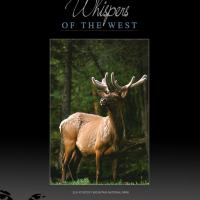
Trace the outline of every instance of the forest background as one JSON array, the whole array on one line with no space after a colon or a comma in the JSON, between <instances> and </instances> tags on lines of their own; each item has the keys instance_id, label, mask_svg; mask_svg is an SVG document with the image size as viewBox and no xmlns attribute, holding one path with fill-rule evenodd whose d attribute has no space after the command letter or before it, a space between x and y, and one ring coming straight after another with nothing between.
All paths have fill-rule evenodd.
<instances>
[{"instance_id":1,"label":"forest background","mask_svg":"<svg viewBox=\"0 0 200 200\"><path fill-rule=\"evenodd\" d=\"M134 74L137 80L145 74L149 77L149 40L78 40L52 39L50 42L50 182L56 184L60 184L60 165L59 161L60 141L59 125L62 120L66 118L71 114L77 112L83 112L96 114L106 116L107 110L99 105L99 98L91 82L91 77L95 77L95 79L100 80L104 77L105 72L109 72L109 76L113 71L119 84L124 85L128 83ZM120 157L118 173L118 184L149 184L149 133L148 120L149 112L148 81L144 84L131 90L125 100L123 109L126 125L126 132L127 138L122 149ZM82 159L79 169L78 175L79 179L75 184L89 184L95 182L95 158L90 156ZM103 165L103 180L110 180L108 183L112 184L111 177L111 164L109 158L105 158Z\"/></svg>"}]
</instances>

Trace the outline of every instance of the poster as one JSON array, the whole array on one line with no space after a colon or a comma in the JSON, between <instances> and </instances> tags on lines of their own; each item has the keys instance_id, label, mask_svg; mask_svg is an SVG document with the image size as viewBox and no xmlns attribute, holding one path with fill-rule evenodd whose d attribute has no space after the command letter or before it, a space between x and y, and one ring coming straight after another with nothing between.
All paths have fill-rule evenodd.
<instances>
[{"instance_id":1,"label":"poster","mask_svg":"<svg viewBox=\"0 0 200 200\"><path fill-rule=\"evenodd\" d=\"M182 44L173 30L180 32L174 24L169 22L169 10L167 6L156 5L152 2L121 0L116 1L90 0L68 0L61 2L50 2L44 5L32 5L27 8L28 13L16 23L12 22L12 27L15 32L15 37L7 40L10 54L8 61L13 63L5 69L11 83L2 93L2 99L7 103L1 114L4 118L1 141L0 168L0 199L16 200L55 199L61 200L68 199L157 199L198 199L199 195L198 185L199 175L198 143L193 144L191 138L186 135L190 132L184 117L183 107L177 97L184 89L178 80L185 64L181 59L184 54L178 57L177 52L181 52ZM99 121L106 121L107 112L111 107L103 105L102 96L97 94L100 87L102 87L107 98L112 90L118 90L117 95L124 97L123 108L124 123L126 127L126 133L122 124L122 116L112 129L121 130L117 143L112 139L102 144L105 151L110 147L120 152L117 174L117 179L113 180L112 160L110 155L103 157L99 178L97 178L95 155L97 136L91 146L92 155L81 160L77 170L78 180L61 180L62 174L60 163L60 149L62 132L59 128L61 122L74 113L82 113L97 114L104 117ZM82 116L78 115L79 122L77 126L83 126L85 131L79 131L89 138L88 130L94 129L94 133L110 134L110 127L100 122L88 129ZM124 86L131 82L130 87L142 78L146 80L142 84L127 93L123 90L119 92L119 86ZM69 105L70 111L66 108L68 98L64 95L69 83L71 90ZM65 77L67 66L71 66L71 79ZM79 138L76 142L76 148L83 152L81 148L82 143ZM73 167L68 170L68 174L72 174ZM69 179L76 179L74 175L69 175ZM106 76L109 86L105 88ZM99 127L103 124L103 132Z\"/></svg>"}]
</instances>

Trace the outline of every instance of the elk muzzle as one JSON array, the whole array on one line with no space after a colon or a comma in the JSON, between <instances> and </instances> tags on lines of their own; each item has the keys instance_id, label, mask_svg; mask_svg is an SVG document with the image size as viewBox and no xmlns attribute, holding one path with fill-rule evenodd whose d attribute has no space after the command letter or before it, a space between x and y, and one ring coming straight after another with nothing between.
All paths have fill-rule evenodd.
<instances>
[{"instance_id":1,"label":"elk muzzle","mask_svg":"<svg viewBox=\"0 0 200 200\"><path fill-rule=\"evenodd\" d=\"M100 100L100 104L101 106L105 106L107 103L107 99L105 98L101 98Z\"/></svg>"}]
</instances>

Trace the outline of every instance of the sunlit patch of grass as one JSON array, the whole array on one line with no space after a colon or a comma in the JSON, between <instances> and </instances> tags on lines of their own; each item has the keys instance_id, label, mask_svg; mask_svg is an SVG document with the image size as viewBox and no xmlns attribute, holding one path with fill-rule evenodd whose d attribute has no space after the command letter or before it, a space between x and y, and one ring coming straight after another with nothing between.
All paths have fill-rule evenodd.
<instances>
[{"instance_id":1,"label":"sunlit patch of grass","mask_svg":"<svg viewBox=\"0 0 200 200\"><path fill-rule=\"evenodd\" d=\"M65 181L64 183L58 182L53 182L55 183L52 182L53 185L86 185L91 184L91 183L88 178L82 178L84 179L79 179L75 181Z\"/></svg>"},{"instance_id":2,"label":"sunlit patch of grass","mask_svg":"<svg viewBox=\"0 0 200 200\"><path fill-rule=\"evenodd\" d=\"M109 181L103 181L98 184L99 185L149 185L149 182L147 180L143 180L141 177L141 181L129 182L124 182L121 180L115 181L117 182ZM84 179L79 179L75 181L65 181L64 183L58 182L60 181L52 182L51 185L96 185L96 182L92 182L87 178L82 178Z\"/></svg>"}]
</instances>

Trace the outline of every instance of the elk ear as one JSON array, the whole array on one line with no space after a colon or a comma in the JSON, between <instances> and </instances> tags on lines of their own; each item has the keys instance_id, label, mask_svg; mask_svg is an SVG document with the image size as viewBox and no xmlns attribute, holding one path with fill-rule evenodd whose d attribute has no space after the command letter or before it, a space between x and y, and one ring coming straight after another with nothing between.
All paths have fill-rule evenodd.
<instances>
[{"instance_id":1,"label":"elk ear","mask_svg":"<svg viewBox=\"0 0 200 200\"><path fill-rule=\"evenodd\" d=\"M126 97L128 93L128 89L126 88L127 89L123 89L120 94L122 98L125 98Z\"/></svg>"},{"instance_id":2,"label":"elk ear","mask_svg":"<svg viewBox=\"0 0 200 200\"><path fill-rule=\"evenodd\" d=\"M98 96L103 97L107 96L106 95L106 93L102 91L99 91L97 92Z\"/></svg>"}]
</instances>

